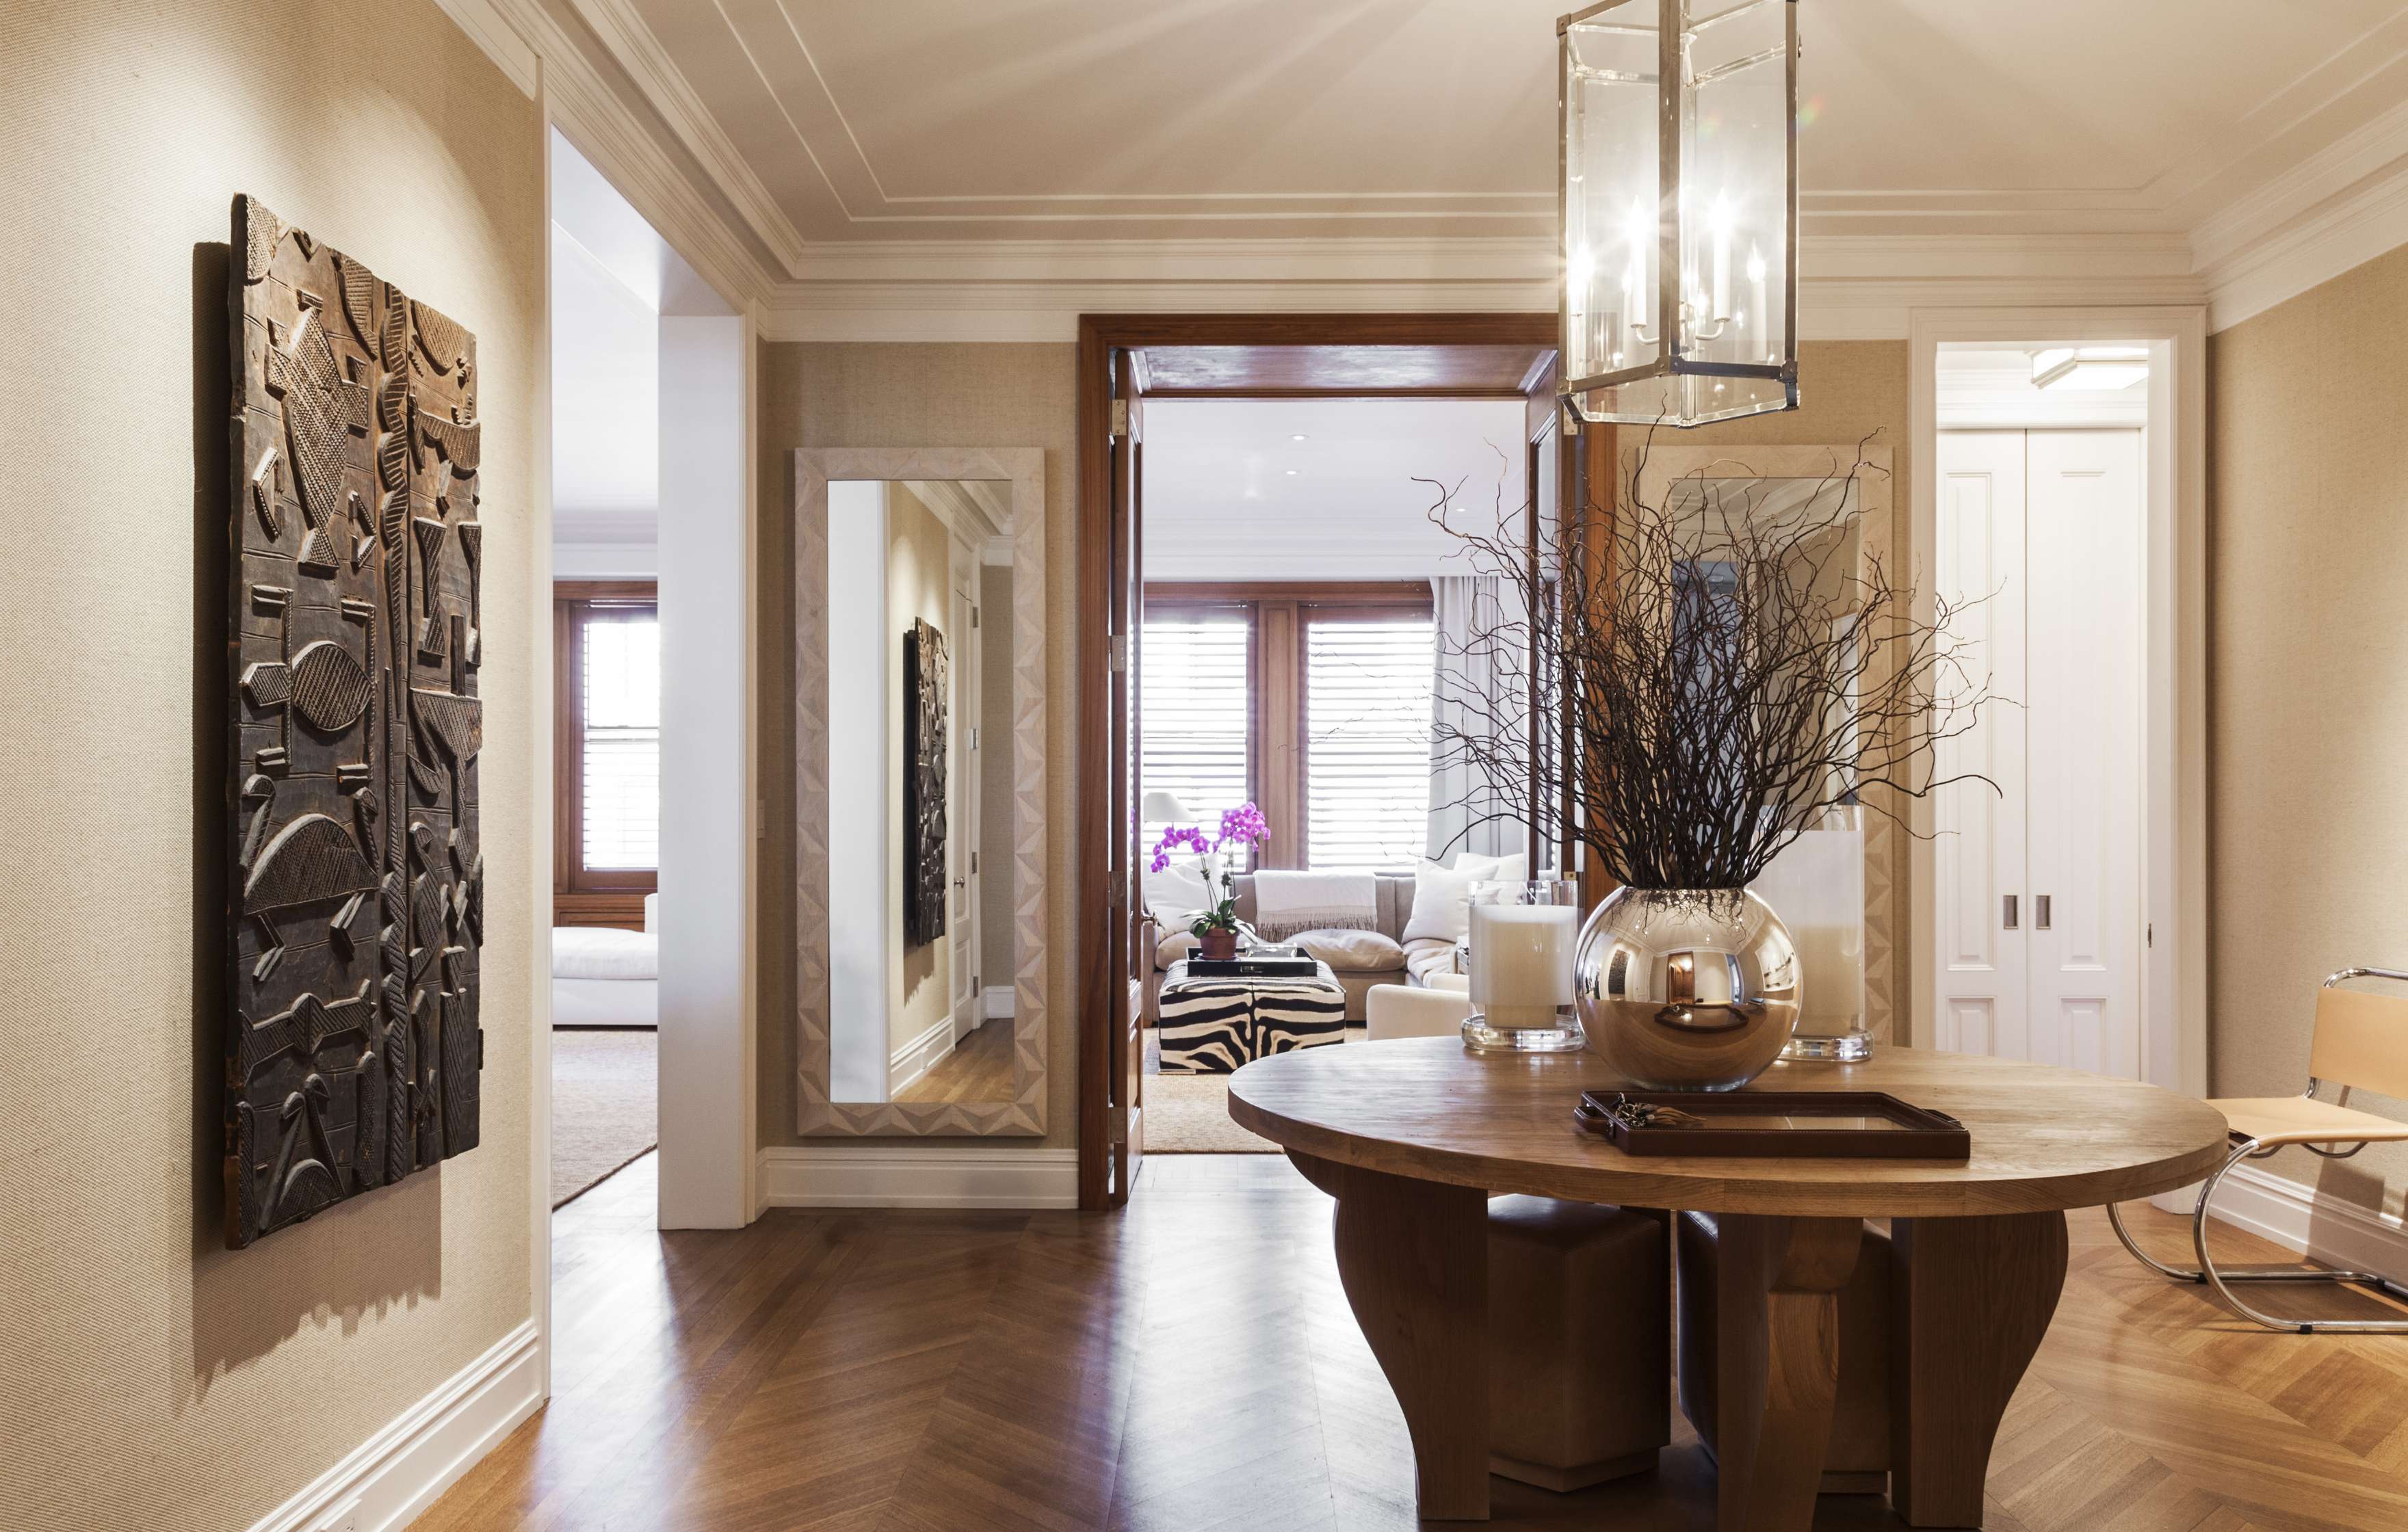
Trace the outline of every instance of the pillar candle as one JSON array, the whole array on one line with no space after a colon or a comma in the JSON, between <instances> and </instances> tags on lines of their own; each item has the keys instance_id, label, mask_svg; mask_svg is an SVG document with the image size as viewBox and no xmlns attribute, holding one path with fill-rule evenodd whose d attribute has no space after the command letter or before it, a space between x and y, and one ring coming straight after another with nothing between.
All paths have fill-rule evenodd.
<instances>
[{"instance_id":1,"label":"pillar candle","mask_svg":"<svg viewBox=\"0 0 2408 1532\"><path fill-rule=\"evenodd\" d=\"M1471 995L1474 1009L1484 1013L1489 1024L1501 1028L1555 1026L1559 1010L1572 1003L1578 910L1574 907L1474 903L1470 908Z\"/></svg>"}]
</instances>

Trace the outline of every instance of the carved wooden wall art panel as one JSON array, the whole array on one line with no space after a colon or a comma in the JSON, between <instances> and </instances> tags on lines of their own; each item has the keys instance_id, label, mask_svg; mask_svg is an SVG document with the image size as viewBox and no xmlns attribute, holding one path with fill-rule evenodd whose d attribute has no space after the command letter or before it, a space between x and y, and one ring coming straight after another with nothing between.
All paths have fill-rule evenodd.
<instances>
[{"instance_id":1,"label":"carved wooden wall art panel","mask_svg":"<svg viewBox=\"0 0 2408 1532\"><path fill-rule=\"evenodd\" d=\"M243 196L236 200L232 282L234 534L232 984L227 1084L227 1244L236 1247L478 1144L482 1050L478 1007L483 889L477 806L480 441L475 339L466 329Z\"/></svg>"},{"instance_id":2,"label":"carved wooden wall art panel","mask_svg":"<svg viewBox=\"0 0 2408 1532\"><path fill-rule=\"evenodd\" d=\"M916 946L931 942L945 935L947 897L947 652L942 634L928 623L917 620L904 637L903 718L904 725L904 914L907 943Z\"/></svg>"}]
</instances>

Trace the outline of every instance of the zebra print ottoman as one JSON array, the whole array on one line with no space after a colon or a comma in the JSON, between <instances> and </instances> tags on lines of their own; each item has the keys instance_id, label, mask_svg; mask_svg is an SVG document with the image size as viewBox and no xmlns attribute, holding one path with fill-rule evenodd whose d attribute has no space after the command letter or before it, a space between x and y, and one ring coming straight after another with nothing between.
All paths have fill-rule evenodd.
<instances>
[{"instance_id":1,"label":"zebra print ottoman","mask_svg":"<svg viewBox=\"0 0 2408 1532\"><path fill-rule=\"evenodd\" d=\"M1254 1059L1310 1046L1343 1042L1345 1027L1345 994L1326 964L1317 964L1314 977L1268 979L1188 978L1183 959L1167 970L1159 994L1160 1069L1163 1074L1230 1073Z\"/></svg>"}]
</instances>

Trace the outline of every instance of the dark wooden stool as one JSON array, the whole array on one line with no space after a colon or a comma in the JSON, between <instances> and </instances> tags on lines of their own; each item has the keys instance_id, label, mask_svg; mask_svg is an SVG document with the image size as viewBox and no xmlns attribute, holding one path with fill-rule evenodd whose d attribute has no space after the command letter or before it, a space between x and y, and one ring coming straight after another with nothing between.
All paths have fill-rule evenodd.
<instances>
[{"instance_id":1,"label":"dark wooden stool","mask_svg":"<svg viewBox=\"0 0 2408 1532\"><path fill-rule=\"evenodd\" d=\"M1823 1494L1885 1494L1890 1457L1889 1371L1891 1303L1890 1242L1888 1235L1868 1224L1855 1273L1838 1296L1840 1354L1831 1431L1820 1486ZM1717 1444L1718 1229L1713 1213L1684 1211L1676 1215L1678 1267L1679 1393L1683 1410L1711 1453Z\"/></svg>"},{"instance_id":2,"label":"dark wooden stool","mask_svg":"<svg viewBox=\"0 0 2408 1532\"><path fill-rule=\"evenodd\" d=\"M1665 1215L1658 1212L1508 1195L1488 1202L1490 1472L1556 1492L1568 1492L1651 1468L1670 1439L1668 1377L1670 1369L1669 1255Z\"/></svg>"}]
</instances>

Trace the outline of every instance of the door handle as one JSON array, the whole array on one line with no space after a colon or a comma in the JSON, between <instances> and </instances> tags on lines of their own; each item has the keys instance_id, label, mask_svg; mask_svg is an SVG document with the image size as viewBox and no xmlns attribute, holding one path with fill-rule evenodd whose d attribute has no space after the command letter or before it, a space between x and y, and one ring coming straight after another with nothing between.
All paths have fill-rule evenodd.
<instances>
[{"instance_id":1,"label":"door handle","mask_svg":"<svg viewBox=\"0 0 2408 1532\"><path fill-rule=\"evenodd\" d=\"M2002 896L2002 928L2011 931L2017 929L2019 925L2018 895L2009 894Z\"/></svg>"},{"instance_id":2,"label":"door handle","mask_svg":"<svg viewBox=\"0 0 2408 1532\"><path fill-rule=\"evenodd\" d=\"M2052 896L2048 895L2036 895L2035 928L2043 931L2051 929L2052 912Z\"/></svg>"}]
</instances>

